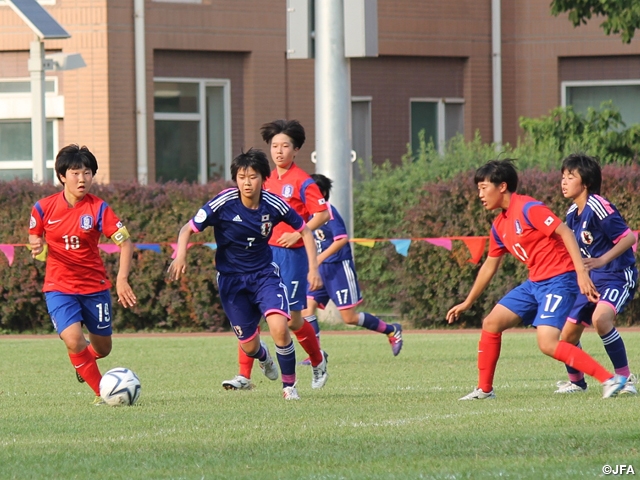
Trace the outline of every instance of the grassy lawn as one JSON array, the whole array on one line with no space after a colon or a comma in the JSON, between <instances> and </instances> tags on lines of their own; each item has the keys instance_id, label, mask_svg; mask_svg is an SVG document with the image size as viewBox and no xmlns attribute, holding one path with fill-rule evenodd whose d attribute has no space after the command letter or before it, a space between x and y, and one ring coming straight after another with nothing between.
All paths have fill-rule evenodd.
<instances>
[{"instance_id":1,"label":"grassy lawn","mask_svg":"<svg viewBox=\"0 0 640 480\"><path fill-rule=\"evenodd\" d=\"M323 346L329 353L329 381L323 390L312 391L310 367L298 367L299 402L285 402L281 397L281 383L268 381L255 367L253 391L223 391L219 382L236 374L236 342L234 337L189 336L115 337L113 354L99 362L102 371L118 366L131 367L140 377L143 389L139 404L130 408L92 407L93 392L77 382L61 341L55 338L31 339L8 337L0 338L0 478L191 479L232 478L261 479L374 479L577 478L602 476L602 465L631 465L640 472L640 398L630 397L602 400L600 386L592 379L587 394L554 395L555 381L567 378L562 365L538 352L532 331L505 333L495 387L498 398L494 401L457 402L476 385L477 333L406 333L404 351L394 359L383 335L323 335ZM623 332L632 368L640 369L640 332ZM584 335L583 347L610 368L599 338L592 330Z\"/></svg>"}]
</instances>

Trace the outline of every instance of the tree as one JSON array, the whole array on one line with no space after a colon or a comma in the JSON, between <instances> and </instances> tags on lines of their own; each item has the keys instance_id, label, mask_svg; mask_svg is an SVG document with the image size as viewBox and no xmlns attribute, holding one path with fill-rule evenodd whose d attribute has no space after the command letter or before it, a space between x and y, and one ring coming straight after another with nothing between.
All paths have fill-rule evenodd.
<instances>
[{"instance_id":1,"label":"tree","mask_svg":"<svg viewBox=\"0 0 640 480\"><path fill-rule=\"evenodd\" d=\"M552 0L551 5L551 12L555 17L562 13L568 12L569 16L569 20L573 23L574 27L587 23L594 15L606 18L600 25L607 35L613 34L620 34L623 43L630 43L637 29L640 28L640 3L636 0Z\"/></svg>"}]
</instances>

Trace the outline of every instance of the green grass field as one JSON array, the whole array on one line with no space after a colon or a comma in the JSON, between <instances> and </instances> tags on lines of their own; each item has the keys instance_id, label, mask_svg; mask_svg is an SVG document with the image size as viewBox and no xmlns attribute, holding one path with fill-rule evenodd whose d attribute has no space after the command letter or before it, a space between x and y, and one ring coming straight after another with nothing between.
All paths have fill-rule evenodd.
<instances>
[{"instance_id":1,"label":"green grass field","mask_svg":"<svg viewBox=\"0 0 640 480\"><path fill-rule=\"evenodd\" d=\"M495 385L498 398L494 401L458 402L476 383L477 333L406 333L404 351L395 359L382 334L324 334L323 346L329 353L329 383L320 391L310 389L311 368L298 367L300 402L285 402L281 397L281 383L268 381L255 366L253 379L257 387L252 391L223 391L219 382L236 374L236 340L230 336L115 336L112 356L100 361L102 371L118 366L130 367L140 376L143 388L138 406L121 408L90 406L93 395L88 387L77 382L61 341L55 338L0 337L0 478L189 479L234 478L259 479L377 479L573 478L602 476L602 465L631 465L640 472L640 398L630 397L603 400L598 382L591 381L588 394L567 396L553 395L556 380L565 380L564 366L538 352L532 331L506 332ZM632 367L640 368L640 331L623 332ZM609 368L610 364L598 337L592 330L583 337L583 346Z\"/></svg>"}]
</instances>

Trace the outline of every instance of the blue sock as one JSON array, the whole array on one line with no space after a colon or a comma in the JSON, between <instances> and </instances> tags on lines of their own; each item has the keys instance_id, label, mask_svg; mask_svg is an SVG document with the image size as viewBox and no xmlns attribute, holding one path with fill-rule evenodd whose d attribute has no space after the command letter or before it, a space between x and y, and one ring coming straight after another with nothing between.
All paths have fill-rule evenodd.
<instances>
[{"instance_id":1,"label":"blue sock","mask_svg":"<svg viewBox=\"0 0 640 480\"><path fill-rule=\"evenodd\" d=\"M282 347L276 345L275 351L280 368L283 387L293 386L296 382L296 366L295 347L292 340L289 345Z\"/></svg>"},{"instance_id":2,"label":"blue sock","mask_svg":"<svg viewBox=\"0 0 640 480\"><path fill-rule=\"evenodd\" d=\"M605 349L617 373L619 369L624 369L628 367L628 361L625 346L623 341L616 328L614 327L610 332L603 336L601 336Z\"/></svg>"},{"instance_id":3,"label":"blue sock","mask_svg":"<svg viewBox=\"0 0 640 480\"><path fill-rule=\"evenodd\" d=\"M584 389L587 388L587 384L584 378L584 373L570 366L565 364L565 365L570 381L574 384ZM580 341L575 347L582 348Z\"/></svg>"},{"instance_id":4,"label":"blue sock","mask_svg":"<svg viewBox=\"0 0 640 480\"><path fill-rule=\"evenodd\" d=\"M305 316L304 319L312 326L314 330L319 344L320 342L320 330L318 321L316 315L312 315L308 316Z\"/></svg>"},{"instance_id":5,"label":"blue sock","mask_svg":"<svg viewBox=\"0 0 640 480\"><path fill-rule=\"evenodd\" d=\"M358 325L367 329L389 335L388 334L394 331L393 325L388 324L384 322L378 318L366 312L361 312L357 315L359 315Z\"/></svg>"},{"instance_id":6,"label":"blue sock","mask_svg":"<svg viewBox=\"0 0 640 480\"><path fill-rule=\"evenodd\" d=\"M266 360L267 356L267 350L260 343L260 347L258 351L253 354L248 354L247 352L247 356L254 358L260 361L262 361Z\"/></svg>"}]
</instances>

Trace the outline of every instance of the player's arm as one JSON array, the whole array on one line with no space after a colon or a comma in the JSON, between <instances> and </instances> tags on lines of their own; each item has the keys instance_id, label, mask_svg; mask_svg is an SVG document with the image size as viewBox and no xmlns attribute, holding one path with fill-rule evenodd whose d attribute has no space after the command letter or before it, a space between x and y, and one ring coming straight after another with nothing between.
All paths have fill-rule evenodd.
<instances>
[{"instance_id":1,"label":"player's arm","mask_svg":"<svg viewBox=\"0 0 640 480\"><path fill-rule=\"evenodd\" d=\"M618 242L608 251L600 257L594 258L584 258L583 262L588 271L590 270L599 268L608 264L631 248L636 244L636 239L634 234L629 230L626 235L620 238Z\"/></svg>"},{"instance_id":2,"label":"player's arm","mask_svg":"<svg viewBox=\"0 0 640 480\"><path fill-rule=\"evenodd\" d=\"M502 259L502 256L493 257L489 256L482 265L475 280L473 285L464 302L454 306L448 312L446 316L447 322L450 324L457 320L460 314L469 309L485 289L488 285L498 269Z\"/></svg>"},{"instance_id":3,"label":"player's arm","mask_svg":"<svg viewBox=\"0 0 640 480\"><path fill-rule=\"evenodd\" d=\"M194 231L192 227L191 222L187 222L180 230L176 250L176 256L170 265L168 269L169 278L172 280L176 280L180 278L180 276L186 272L186 259L189 240Z\"/></svg>"},{"instance_id":4,"label":"player's arm","mask_svg":"<svg viewBox=\"0 0 640 480\"><path fill-rule=\"evenodd\" d=\"M318 254L317 259L319 265L327 258L336 253L343 247L348 243L348 237L345 236L336 240L325 250Z\"/></svg>"},{"instance_id":5,"label":"player's arm","mask_svg":"<svg viewBox=\"0 0 640 480\"><path fill-rule=\"evenodd\" d=\"M311 231L308 226L305 226L300 232L306 252L308 260L308 274L307 278L308 282L308 290L312 291L316 290L322 286L322 281L318 269L317 253L315 240Z\"/></svg>"},{"instance_id":6,"label":"player's arm","mask_svg":"<svg viewBox=\"0 0 640 480\"><path fill-rule=\"evenodd\" d=\"M596 303L599 299L599 294L590 278L588 270L585 266L576 240L573 231L564 223L560 223L554 232L560 236L572 260L576 271L578 284L581 292L592 302Z\"/></svg>"},{"instance_id":7,"label":"player's arm","mask_svg":"<svg viewBox=\"0 0 640 480\"><path fill-rule=\"evenodd\" d=\"M119 268L116 283L116 290L118 298L118 302L125 308L132 307L136 304L137 300L135 295L128 281L133 255L133 244L129 238L120 243L120 251Z\"/></svg>"}]
</instances>

